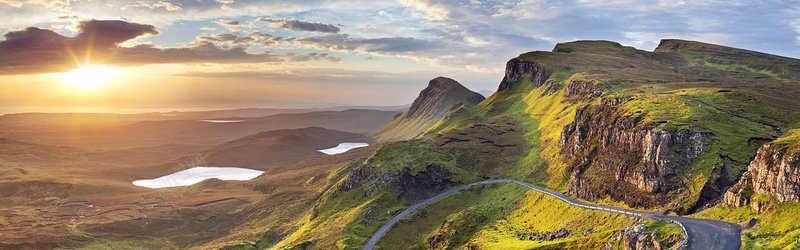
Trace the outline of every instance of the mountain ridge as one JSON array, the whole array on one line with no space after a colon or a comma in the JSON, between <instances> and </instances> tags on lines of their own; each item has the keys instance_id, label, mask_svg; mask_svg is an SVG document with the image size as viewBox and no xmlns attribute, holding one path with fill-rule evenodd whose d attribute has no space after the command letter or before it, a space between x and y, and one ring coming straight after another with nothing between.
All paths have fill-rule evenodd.
<instances>
[{"instance_id":1,"label":"mountain ridge","mask_svg":"<svg viewBox=\"0 0 800 250\"><path fill-rule=\"evenodd\" d=\"M428 86L421 91L408 110L396 116L390 122L378 129L369 133L369 135L382 142L394 141L413 138L419 135L437 122L442 118L453 108L460 105L471 107L476 105L486 99L481 94L471 91L456 81L450 78L440 76L430 80Z\"/></svg>"}]
</instances>

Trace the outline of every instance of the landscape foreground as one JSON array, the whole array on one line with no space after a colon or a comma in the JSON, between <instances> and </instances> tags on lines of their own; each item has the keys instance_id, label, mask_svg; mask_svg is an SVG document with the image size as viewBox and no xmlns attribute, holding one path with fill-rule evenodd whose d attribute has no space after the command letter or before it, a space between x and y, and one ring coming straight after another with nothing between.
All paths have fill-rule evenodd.
<instances>
[{"instance_id":1,"label":"landscape foreground","mask_svg":"<svg viewBox=\"0 0 800 250\"><path fill-rule=\"evenodd\" d=\"M411 206L452 188L488 180L484 185L472 186L428 203L399 220L376 244L374 249L656 249L677 248L686 240L688 249L741 245L743 249L794 249L800 247L800 118L800 60L692 41L663 40L653 53L606 41L579 41L559 44L551 51L531 51L509 61L497 92L487 98L446 77L434 78L407 110L268 110L264 109L122 115L102 114L13 114L0 118L0 248L87 248L360 249L388 221ZM237 167L265 172L247 181L224 181L213 177L192 185L152 189L133 185L132 181L156 178L198 167ZM685 221L724 221L739 239L700 238L687 225L688 240L680 224L662 221L670 216L690 217ZM639 213L633 216L572 205L581 204ZM363 146L331 154L320 152L344 144ZM547 194L516 183L490 180L511 179L555 192Z\"/></svg>"}]
</instances>

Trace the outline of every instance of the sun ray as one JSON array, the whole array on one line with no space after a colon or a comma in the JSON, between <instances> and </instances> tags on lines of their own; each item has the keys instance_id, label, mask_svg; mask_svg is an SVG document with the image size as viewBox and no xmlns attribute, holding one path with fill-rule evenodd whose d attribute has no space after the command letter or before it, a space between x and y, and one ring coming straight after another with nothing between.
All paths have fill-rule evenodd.
<instances>
[{"instance_id":1,"label":"sun ray","mask_svg":"<svg viewBox=\"0 0 800 250\"><path fill-rule=\"evenodd\" d=\"M114 77L115 69L114 67L104 66L83 66L65 74L64 83L72 87L83 90L95 89L108 82Z\"/></svg>"}]
</instances>

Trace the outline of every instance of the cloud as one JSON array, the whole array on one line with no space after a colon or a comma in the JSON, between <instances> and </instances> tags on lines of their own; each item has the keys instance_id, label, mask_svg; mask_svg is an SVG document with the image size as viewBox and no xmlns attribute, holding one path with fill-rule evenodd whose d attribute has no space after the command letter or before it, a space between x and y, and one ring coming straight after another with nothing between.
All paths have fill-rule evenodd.
<instances>
[{"instance_id":1,"label":"cloud","mask_svg":"<svg viewBox=\"0 0 800 250\"><path fill-rule=\"evenodd\" d=\"M20 8L23 4L23 3L12 0L0 0L0 3L9 5L16 8Z\"/></svg>"},{"instance_id":2,"label":"cloud","mask_svg":"<svg viewBox=\"0 0 800 250\"><path fill-rule=\"evenodd\" d=\"M446 41L436 41L405 37L375 38L369 38L369 39L354 37L344 34L337 35L331 35L300 38L296 42L318 49L349 52L349 51L376 52L380 52L397 55L397 53L408 52L428 51L446 48Z\"/></svg>"},{"instance_id":3,"label":"cloud","mask_svg":"<svg viewBox=\"0 0 800 250\"><path fill-rule=\"evenodd\" d=\"M65 37L50 30L30 27L20 31L7 32L4 36L6 40L0 41L0 53L4 58L0 63L0 74L55 72L64 70L73 67L79 62L86 60L91 56L99 58L109 50L126 41L142 36L159 34L154 26L118 21L87 20L79 22L76 28L78 32L75 37Z\"/></svg>"},{"instance_id":4,"label":"cloud","mask_svg":"<svg viewBox=\"0 0 800 250\"><path fill-rule=\"evenodd\" d=\"M222 19L222 20L213 21L213 22L222 26L231 31L240 31L245 28L251 28L255 27L253 25L249 25L243 24L239 21L235 20L226 20Z\"/></svg>"},{"instance_id":5,"label":"cloud","mask_svg":"<svg viewBox=\"0 0 800 250\"><path fill-rule=\"evenodd\" d=\"M76 15L67 15L63 16L58 16L56 20L61 21L73 21L86 20L86 18Z\"/></svg>"},{"instance_id":6,"label":"cloud","mask_svg":"<svg viewBox=\"0 0 800 250\"><path fill-rule=\"evenodd\" d=\"M198 36L196 40L203 41L212 41L231 44L255 44L267 47L271 46L283 41L291 41L296 38L285 38L262 32L252 32L245 36L241 36L233 34L222 34L206 35Z\"/></svg>"},{"instance_id":7,"label":"cloud","mask_svg":"<svg viewBox=\"0 0 800 250\"><path fill-rule=\"evenodd\" d=\"M135 66L148 64L175 63L191 64L200 63L267 63L299 62L315 60L320 61L340 62L341 58L331 56L327 54L311 53L303 55L290 53L283 55L273 55L268 52L247 52L250 43L264 43L270 39L277 40L283 39L263 33L252 33L252 37L242 37L230 34L222 34L198 37L198 40L185 47L162 48L151 44L142 44L129 47L118 46L119 44L144 36L153 36L159 34L154 26L115 20L88 20L79 22L76 28L78 33L73 37L65 37L51 30L32 27L19 31L8 32L4 35L5 40L0 41L0 55L4 56L0 63L0 74L31 74L68 71L86 62L97 64L120 66ZM234 44L235 46L216 45L214 42Z\"/></svg>"},{"instance_id":8,"label":"cloud","mask_svg":"<svg viewBox=\"0 0 800 250\"><path fill-rule=\"evenodd\" d=\"M293 19L283 19L263 18L259 18L255 21L260 22L269 23L271 26L299 32L333 33L331 34L340 33L340 29L337 26L329 24L319 23L320 22L315 23L311 22Z\"/></svg>"},{"instance_id":9,"label":"cloud","mask_svg":"<svg viewBox=\"0 0 800 250\"><path fill-rule=\"evenodd\" d=\"M331 56L326 53L309 53L305 55L299 55L290 52L285 55L289 57L290 57L292 61L296 62L317 61L327 61L335 63L341 62L341 58Z\"/></svg>"},{"instance_id":10,"label":"cloud","mask_svg":"<svg viewBox=\"0 0 800 250\"><path fill-rule=\"evenodd\" d=\"M215 34L213 35L208 35L198 36L197 39L198 40L213 41L229 43L234 44L247 44L252 42L256 40L250 37L245 37L239 36L232 34Z\"/></svg>"},{"instance_id":11,"label":"cloud","mask_svg":"<svg viewBox=\"0 0 800 250\"><path fill-rule=\"evenodd\" d=\"M25 4L34 5L41 5L48 9L49 9L61 12L68 12L72 11L72 1L70 0L29 0L25 2Z\"/></svg>"},{"instance_id":12,"label":"cloud","mask_svg":"<svg viewBox=\"0 0 800 250\"><path fill-rule=\"evenodd\" d=\"M147 2L141 1L137 1L137 5L133 5L137 7L142 7L151 9L162 8L166 10L167 11L178 11L182 10L182 8L171 3L167 2L160 1L156 3Z\"/></svg>"},{"instance_id":13,"label":"cloud","mask_svg":"<svg viewBox=\"0 0 800 250\"><path fill-rule=\"evenodd\" d=\"M143 36L155 36L160 33L154 26L150 25L134 23L117 20L89 20L79 22L76 28L79 32L72 40L76 41L83 44L91 44L102 49L112 48L119 44L132 39Z\"/></svg>"},{"instance_id":14,"label":"cloud","mask_svg":"<svg viewBox=\"0 0 800 250\"><path fill-rule=\"evenodd\" d=\"M280 56L272 55L268 52L250 53L246 51L247 46L238 46L227 48L215 45L214 43L207 41L196 41L185 47L167 48L161 48L157 46L148 44L144 44L131 47L118 47L108 55L121 60L116 61L114 65L131 66L136 66L148 64L171 63L182 63L186 64L201 63L251 63L274 62L282 62L287 60Z\"/></svg>"}]
</instances>

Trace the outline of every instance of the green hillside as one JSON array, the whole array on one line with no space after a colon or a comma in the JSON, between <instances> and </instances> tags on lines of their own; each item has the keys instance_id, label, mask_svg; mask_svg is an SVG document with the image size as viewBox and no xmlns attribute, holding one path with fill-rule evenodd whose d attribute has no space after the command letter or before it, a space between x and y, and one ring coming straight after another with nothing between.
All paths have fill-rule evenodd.
<instances>
[{"instance_id":1,"label":"green hillside","mask_svg":"<svg viewBox=\"0 0 800 250\"><path fill-rule=\"evenodd\" d=\"M443 118L448 111L461 106L472 107L485 99L483 96L466 88L456 81L446 77L438 77L431 80L426 88L421 91L419 96L414 101L411 106L407 111L396 116L387 124L369 134L381 142L395 141L414 138Z\"/></svg>"},{"instance_id":2,"label":"green hillside","mask_svg":"<svg viewBox=\"0 0 800 250\"><path fill-rule=\"evenodd\" d=\"M323 189L310 214L294 225L286 238L269 247L302 249L359 248L388 219L406 207L446 189L483 179L506 178L528 182L592 202L652 211L671 209L681 214L691 214L716 205L725 190L737 182L760 146L777 138L785 131L800 127L799 60L703 43L665 39L654 53L606 41L581 41L559 44L551 52L539 51L526 53L509 61L497 93L475 106L457 105L433 122L429 115L425 126L407 125L424 123L413 107L373 134L383 139L415 138L386 144L369 157L353 163L328 179L330 185ZM538 193L497 185L467 191L439 201L404 219L377 244L380 249L451 249L597 248L608 244L619 247L619 232L636 222L629 218L579 210L542 197ZM678 242L679 229L650 224L666 245ZM562 238L533 242L520 236L548 233L571 232Z\"/></svg>"}]
</instances>

